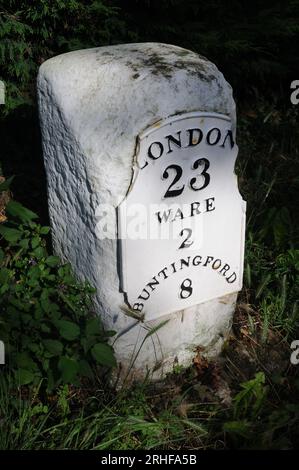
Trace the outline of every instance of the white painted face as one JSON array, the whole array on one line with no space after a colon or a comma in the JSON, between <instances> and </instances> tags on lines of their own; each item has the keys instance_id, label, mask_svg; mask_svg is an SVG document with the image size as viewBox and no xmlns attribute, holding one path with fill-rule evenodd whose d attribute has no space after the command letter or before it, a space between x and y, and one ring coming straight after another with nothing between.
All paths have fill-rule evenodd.
<instances>
[{"instance_id":1,"label":"white painted face","mask_svg":"<svg viewBox=\"0 0 299 470\"><path fill-rule=\"evenodd\" d=\"M245 216L245 203L239 194L234 167L237 151L230 120L227 116L214 113L193 112L170 117L149 128L139 136L132 182L126 198L118 207L118 233L122 271L122 289L126 294L131 307L145 315L145 320L152 320L166 314L240 290L242 286Z\"/></svg>"}]
</instances>

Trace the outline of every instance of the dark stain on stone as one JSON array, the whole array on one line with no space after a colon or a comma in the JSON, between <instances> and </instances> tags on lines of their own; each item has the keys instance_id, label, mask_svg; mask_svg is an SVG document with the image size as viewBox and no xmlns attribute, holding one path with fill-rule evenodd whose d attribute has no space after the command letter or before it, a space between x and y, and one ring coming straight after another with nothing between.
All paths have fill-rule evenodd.
<instances>
[{"instance_id":1,"label":"dark stain on stone","mask_svg":"<svg viewBox=\"0 0 299 470\"><path fill-rule=\"evenodd\" d=\"M125 64L135 72L133 78L137 78L138 72L142 67L148 68L151 73L156 76L162 76L169 80L173 75L173 73L179 70L185 70L188 75L191 76L197 77L204 81L209 82L215 78L213 75L207 75L205 65L195 60L201 56L199 56L186 50L181 50L176 52L178 59L170 64L165 57L153 52L149 55L141 60L140 63L135 64L129 61ZM186 61L185 59L179 57L186 57ZM189 56L189 61L187 57L187 56Z\"/></svg>"}]
</instances>

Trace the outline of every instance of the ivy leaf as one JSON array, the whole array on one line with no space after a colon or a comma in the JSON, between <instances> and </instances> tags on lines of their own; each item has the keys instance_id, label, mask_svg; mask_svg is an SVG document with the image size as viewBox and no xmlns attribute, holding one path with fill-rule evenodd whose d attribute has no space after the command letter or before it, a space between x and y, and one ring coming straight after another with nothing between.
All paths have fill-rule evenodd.
<instances>
[{"instance_id":1,"label":"ivy leaf","mask_svg":"<svg viewBox=\"0 0 299 470\"><path fill-rule=\"evenodd\" d=\"M66 320L59 320L55 323L62 337L70 341L72 341L78 337L80 333L80 328L74 323L70 321Z\"/></svg>"},{"instance_id":2,"label":"ivy leaf","mask_svg":"<svg viewBox=\"0 0 299 470\"><path fill-rule=\"evenodd\" d=\"M115 367L117 364L114 356L112 347L106 344L99 343L95 345L94 345L92 349L91 348L91 353L95 360L100 364L104 366L111 367Z\"/></svg>"},{"instance_id":3,"label":"ivy leaf","mask_svg":"<svg viewBox=\"0 0 299 470\"><path fill-rule=\"evenodd\" d=\"M37 214L26 208L21 204L18 202L11 200L7 204L6 208L6 212L10 215L19 219L24 222L28 222L29 221L38 218Z\"/></svg>"}]
</instances>

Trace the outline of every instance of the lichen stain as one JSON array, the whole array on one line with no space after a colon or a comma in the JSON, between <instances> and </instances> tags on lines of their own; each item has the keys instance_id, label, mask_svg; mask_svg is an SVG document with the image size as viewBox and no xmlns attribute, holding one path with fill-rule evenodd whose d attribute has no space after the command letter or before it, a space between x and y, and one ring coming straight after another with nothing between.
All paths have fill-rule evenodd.
<instances>
[{"instance_id":1,"label":"lichen stain","mask_svg":"<svg viewBox=\"0 0 299 470\"><path fill-rule=\"evenodd\" d=\"M140 69L145 68L149 69L151 74L157 76L162 76L167 79L171 79L175 72L181 70L185 71L187 75L201 79L203 81L209 82L215 79L215 76L208 72L204 63L198 60L206 61L206 59L200 56L186 50L181 50L174 53L179 59L171 61L173 54L169 59L164 56L156 52L149 53L147 57L140 57L139 63L135 63L128 60L125 65L136 73L133 76L134 79L138 78ZM186 57L185 61L182 57Z\"/></svg>"}]
</instances>

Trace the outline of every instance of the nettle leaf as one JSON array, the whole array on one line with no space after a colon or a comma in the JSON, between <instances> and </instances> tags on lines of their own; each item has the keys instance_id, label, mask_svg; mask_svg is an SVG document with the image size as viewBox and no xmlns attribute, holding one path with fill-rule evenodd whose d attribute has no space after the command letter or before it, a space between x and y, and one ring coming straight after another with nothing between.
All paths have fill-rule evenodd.
<instances>
[{"instance_id":1,"label":"nettle leaf","mask_svg":"<svg viewBox=\"0 0 299 470\"><path fill-rule=\"evenodd\" d=\"M45 261L48 266L53 267L57 266L60 262L60 261L59 257L55 256L51 256L47 257Z\"/></svg>"},{"instance_id":2,"label":"nettle leaf","mask_svg":"<svg viewBox=\"0 0 299 470\"><path fill-rule=\"evenodd\" d=\"M102 333L102 326L101 322L99 318L93 318L89 320L88 319L86 326L86 336L95 335Z\"/></svg>"},{"instance_id":3,"label":"nettle leaf","mask_svg":"<svg viewBox=\"0 0 299 470\"><path fill-rule=\"evenodd\" d=\"M49 333L51 332L51 330L49 326L48 326L44 323L42 323L40 327L42 332Z\"/></svg>"},{"instance_id":4,"label":"nettle leaf","mask_svg":"<svg viewBox=\"0 0 299 470\"><path fill-rule=\"evenodd\" d=\"M35 248L33 252L35 257L39 259L44 257L45 255L46 257L46 251L43 247L39 246L36 248Z\"/></svg>"},{"instance_id":5,"label":"nettle leaf","mask_svg":"<svg viewBox=\"0 0 299 470\"><path fill-rule=\"evenodd\" d=\"M28 271L28 276L31 280L35 280L39 278L41 274L40 267L37 265L30 267L30 269Z\"/></svg>"},{"instance_id":6,"label":"nettle leaf","mask_svg":"<svg viewBox=\"0 0 299 470\"><path fill-rule=\"evenodd\" d=\"M34 379L34 373L30 370L22 369L18 369L16 373L17 382L21 385L25 385L31 383Z\"/></svg>"},{"instance_id":7,"label":"nettle leaf","mask_svg":"<svg viewBox=\"0 0 299 470\"><path fill-rule=\"evenodd\" d=\"M62 380L65 382L73 382L76 378L77 374L79 370L79 365L75 360L65 357L61 357L58 363L58 368L61 372L62 376Z\"/></svg>"},{"instance_id":8,"label":"nettle leaf","mask_svg":"<svg viewBox=\"0 0 299 470\"><path fill-rule=\"evenodd\" d=\"M79 372L81 375L89 378L92 379L94 374L89 364L85 359L79 361Z\"/></svg>"},{"instance_id":9,"label":"nettle leaf","mask_svg":"<svg viewBox=\"0 0 299 470\"><path fill-rule=\"evenodd\" d=\"M17 242L21 237L23 233L20 230L4 226L5 225L0 225L0 233L6 241L13 243Z\"/></svg>"},{"instance_id":10,"label":"nettle leaf","mask_svg":"<svg viewBox=\"0 0 299 470\"><path fill-rule=\"evenodd\" d=\"M44 339L43 343L46 349L54 356L56 356L61 355L61 354L63 350L63 345L60 341L56 340L49 339L45 340Z\"/></svg>"},{"instance_id":11,"label":"nettle leaf","mask_svg":"<svg viewBox=\"0 0 299 470\"><path fill-rule=\"evenodd\" d=\"M107 344L98 343L91 348L91 353L95 360L100 364L104 366L110 367L114 367L117 365L116 362L113 351L112 347Z\"/></svg>"},{"instance_id":12,"label":"nettle leaf","mask_svg":"<svg viewBox=\"0 0 299 470\"><path fill-rule=\"evenodd\" d=\"M50 227L46 226L42 226L39 231L39 233L43 235L47 235L50 231Z\"/></svg>"},{"instance_id":13,"label":"nettle leaf","mask_svg":"<svg viewBox=\"0 0 299 470\"><path fill-rule=\"evenodd\" d=\"M19 246L22 248L26 250L27 250L29 246L29 241L31 240L27 239L22 239L21 241L20 239Z\"/></svg>"},{"instance_id":14,"label":"nettle leaf","mask_svg":"<svg viewBox=\"0 0 299 470\"><path fill-rule=\"evenodd\" d=\"M11 271L7 268L4 267L0 269L0 285L4 285L4 284L9 282L10 276L12 275Z\"/></svg>"},{"instance_id":15,"label":"nettle leaf","mask_svg":"<svg viewBox=\"0 0 299 470\"><path fill-rule=\"evenodd\" d=\"M21 221L26 222L38 218L37 214L26 208L21 204L18 202L11 200L10 200L6 206L6 212L11 216L19 218Z\"/></svg>"},{"instance_id":16,"label":"nettle leaf","mask_svg":"<svg viewBox=\"0 0 299 470\"><path fill-rule=\"evenodd\" d=\"M66 320L58 320L56 323L56 327L57 327L62 337L70 341L74 340L79 336L80 332L80 328L74 323L70 321Z\"/></svg>"},{"instance_id":17,"label":"nettle leaf","mask_svg":"<svg viewBox=\"0 0 299 470\"><path fill-rule=\"evenodd\" d=\"M16 357L16 362L18 366L22 369L31 370L33 371L38 369L37 365L33 360L28 353L24 352L20 353L18 353Z\"/></svg>"},{"instance_id":18,"label":"nettle leaf","mask_svg":"<svg viewBox=\"0 0 299 470\"><path fill-rule=\"evenodd\" d=\"M94 335L90 335L86 338L81 338L81 344L84 350L85 355L91 348L93 346L98 343L99 339L95 336Z\"/></svg>"},{"instance_id":19,"label":"nettle leaf","mask_svg":"<svg viewBox=\"0 0 299 470\"><path fill-rule=\"evenodd\" d=\"M37 237L33 237L31 241L31 245L32 249L34 249L39 245L41 240L40 241L40 237L36 236Z\"/></svg>"},{"instance_id":20,"label":"nettle leaf","mask_svg":"<svg viewBox=\"0 0 299 470\"><path fill-rule=\"evenodd\" d=\"M107 337L112 337L116 335L117 334L116 331L112 330L106 330L104 333L106 338Z\"/></svg>"},{"instance_id":21,"label":"nettle leaf","mask_svg":"<svg viewBox=\"0 0 299 470\"><path fill-rule=\"evenodd\" d=\"M40 303L42 308L47 314L51 312L51 300L47 297L41 297Z\"/></svg>"}]
</instances>

